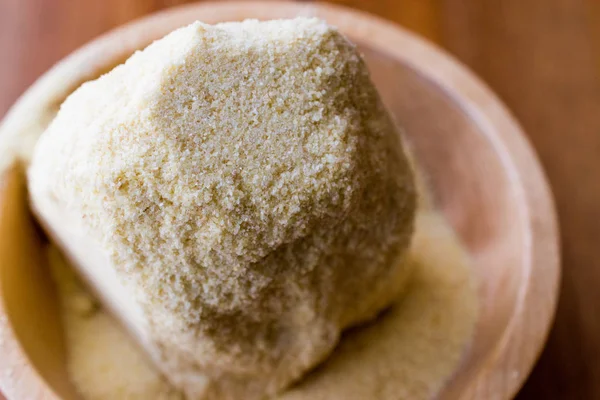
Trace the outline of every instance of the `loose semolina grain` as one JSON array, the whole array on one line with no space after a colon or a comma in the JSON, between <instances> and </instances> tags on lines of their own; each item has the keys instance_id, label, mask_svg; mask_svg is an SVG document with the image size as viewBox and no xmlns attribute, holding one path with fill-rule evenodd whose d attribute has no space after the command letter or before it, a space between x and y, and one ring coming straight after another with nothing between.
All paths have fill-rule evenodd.
<instances>
[{"instance_id":1,"label":"loose semolina grain","mask_svg":"<svg viewBox=\"0 0 600 400\"><path fill-rule=\"evenodd\" d=\"M280 400L427 400L432 398L456 369L467 350L473 331L476 317L477 301L473 272L467 255L443 217L430 210L422 210L417 217L415 236L409 258L415 266L406 293L391 308L370 325L358 328L344 335L339 345L327 361L292 388L276 398ZM69 306L74 297L86 296L91 303L95 301L85 290L55 248L51 259L58 284L67 343L70 376L76 387L83 395L84 400L129 400L178 399L176 390L169 390L168 385L116 321L99 306L91 313ZM77 290L69 288L72 282L79 285Z\"/></svg>"},{"instance_id":2,"label":"loose semolina grain","mask_svg":"<svg viewBox=\"0 0 600 400\"><path fill-rule=\"evenodd\" d=\"M373 318L396 298L410 268L403 260L412 235L415 210L415 193L412 175L399 136L372 83L365 64L354 45L333 28L318 19L302 19L208 25L198 22L169 34L97 80L85 83L66 100L55 118L37 144L28 176L33 208L68 253L80 251L84 244L94 256L80 254L78 266L107 301L129 308L127 312L117 309L118 316L135 331L137 338L168 379L192 398L218 399L243 398L247 400L277 393L326 358L337 344L342 330ZM106 288L107 270L116 277Z\"/></svg>"}]
</instances>

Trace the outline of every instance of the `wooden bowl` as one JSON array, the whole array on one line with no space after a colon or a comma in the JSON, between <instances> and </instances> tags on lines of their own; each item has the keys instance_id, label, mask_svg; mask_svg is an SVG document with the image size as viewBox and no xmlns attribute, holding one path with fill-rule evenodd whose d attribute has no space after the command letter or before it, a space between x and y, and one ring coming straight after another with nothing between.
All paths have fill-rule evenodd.
<instances>
[{"instance_id":1,"label":"wooden bowl","mask_svg":"<svg viewBox=\"0 0 600 400\"><path fill-rule=\"evenodd\" d=\"M71 55L48 72L18 101L5 120L0 135L20 137L27 143L33 142L68 94L81 83L97 76L121 62L134 51L174 29L198 19L210 23L248 18L267 19L294 17L299 15L320 17L337 26L361 48L371 69L373 78L390 110L406 129L407 138L434 192L435 202L447 217L472 256L477 277L480 306L474 339L461 364L439 397L445 399L507 399L513 396L527 377L545 341L556 305L559 275L558 232L551 194L537 159L518 124L491 91L469 71L439 49L401 28L383 20L363 13L325 4L249 2L221 3L196 4L167 11L141 19L104 35ZM14 169L4 175L0 205L0 384L7 397L17 399L75 398L66 374L64 350L55 298L40 251L39 239L28 214L23 175ZM27 154L27 145L22 145L22 153Z\"/></svg>"}]
</instances>

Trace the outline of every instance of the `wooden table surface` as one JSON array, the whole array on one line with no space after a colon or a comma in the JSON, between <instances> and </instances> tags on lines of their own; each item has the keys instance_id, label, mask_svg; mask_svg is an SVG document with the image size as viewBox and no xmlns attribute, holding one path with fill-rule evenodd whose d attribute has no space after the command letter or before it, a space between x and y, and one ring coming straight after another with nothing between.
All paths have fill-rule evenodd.
<instances>
[{"instance_id":1,"label":"wooden table surface","mask_svg":"<svg viewBox=\"0 0 600 400\"><path fill-rule=\"evenodd\" d=\"M442 46L468 65L490 85L520 120L539 154L555 193L562 231L563 277L558 314L548 345L532 375L517 399L600 399L600 180L597 176L600 172L600 0L337 0L337 2L375 13L408 27ZM180 0L0 0L0 118L23 90L51 65L77 47L104 31L147 13L185 2Z\"/></svg>"}]
</instances>

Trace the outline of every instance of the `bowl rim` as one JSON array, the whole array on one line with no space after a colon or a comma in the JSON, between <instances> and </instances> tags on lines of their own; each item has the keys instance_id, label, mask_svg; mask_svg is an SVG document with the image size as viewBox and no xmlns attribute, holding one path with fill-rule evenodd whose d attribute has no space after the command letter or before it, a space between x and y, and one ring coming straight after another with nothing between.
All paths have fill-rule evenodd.
<instances>
[{"instance_id":1,"label":"bowl rim","mask_svg":"<svg viewBox=\"0 0 600 400\"><path fill-rule=\"evenodd\" d=\"M457 397L463 399L492 398L505 399L512 398L522 386L539 356L547 339L557 306L560 276L560 254L558 221L551 191L538 158L517 121L490 88L463 64L448 53L427 40L385 19L343 6L321 3L274 2L264 1L205 2L175 7L145 16L109 31L84 45L59 62L35 82L17 101L6 115L0 127L0 137L7 134L6 130L19 129L19 124L14 123L24 111L39 103L43 105L52 101L46 94L50 83L57 79L72 83L85 80L87 75L146 44L155 24L172 24L190 13L201 15L210 22L226 14L230 20L237 16L251 15L259 19L281 18L285 15L317 15L328 20L345 32L351 31L353 36L368 37L370 45L409 65L452 97L458 106L481 126L483 134L495 149L511 182L523 200L523 212L527 230L527 262L530 266L525 285L520 293L519 310L513 316L502 338L488 354L482 367ZM59 398L28 361L6 317L3 301L0 302L0 372L10 371L15 364L24 366L15 379L20 382L35 382L38 393L46 393L43 398ZM24 394L17 386L7 381L7 374L1 373L0 387L7 395L22 399ZM537 330L527 329L531 316L535 316ZM500 392L490 392L490 387Z\"/></svg>"}]
</instances>

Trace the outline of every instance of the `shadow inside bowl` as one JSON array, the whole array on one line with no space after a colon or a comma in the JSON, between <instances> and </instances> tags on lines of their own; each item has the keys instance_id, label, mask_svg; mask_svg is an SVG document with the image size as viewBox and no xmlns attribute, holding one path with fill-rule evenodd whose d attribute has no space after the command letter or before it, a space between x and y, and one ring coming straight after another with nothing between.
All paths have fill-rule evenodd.
<instances>
[{"instance_id":1,"label":"shadow inside bowl","mask_svg":"<svg viewBox=\"0 0 600 400\"><path fill-rule=\"evenodd\" d=\"M21 379L28 382L30 393L38 393L40 398L49 398L44 383L47 383L60 398L69 400L78 398L67 374L65 347L57 296L50 273L44 249L44 239L29 212L24 174L19 166L15 166L1 177L0 206L0 257L2 264L0 271L0 309L8 320L8 328L15 337L21 348L14 348L15 343L0 343L0 351L3 356L16 353L21 365L17 364L15 359L10 360L15 364L9 372L13 374L11 379L16 387ZM8 393L19 394L20 390L13 388L2 388ZM29 379L31 374L39 374L44 380Z\"/></svg>"}]
</instances>

